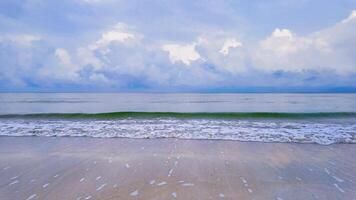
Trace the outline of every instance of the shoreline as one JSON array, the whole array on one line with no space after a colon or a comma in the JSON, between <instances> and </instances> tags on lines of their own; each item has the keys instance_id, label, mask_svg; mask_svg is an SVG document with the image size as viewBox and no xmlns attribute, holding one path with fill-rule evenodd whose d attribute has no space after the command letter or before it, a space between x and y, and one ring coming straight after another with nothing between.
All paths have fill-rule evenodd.
<instances>
[{"instance_id":1,"label":"shoreline","mask_svg":"<svg viewBox=\"0 0 356 200\"><path fill-rule=\"evenodd\" d=\"M79 199L219 199L353 199L356 195L356 158L356 151L355 144L338 144L324 145L305 143L292 143L246 142L222 140L197 140L166 138L144 139L113 138L73 137L20 137L0 136L0 199Z\"/></svg>"},{"instance_id":2,"label":"shoreline","mask_svg":"<svg viewBox=\"0 0 356 200\"><path fill-rule=\"evenodd\" d=\"M252 141L246 140L247 141L235 139L226 139L204 138L189 138L167 137L153 137L141 138L125 137L117 136L113 137L97 136L85 136L87 135L80 136L72 135L57 136L27 135L0 135L0 141L2 137L3 138L23 138L21 137L28 138L34 137L45 138L75 138L102 139L116 139L121 140L119 139L130 140L171 140L192 141L209 141L228 142L249 143L275 144L285 144L318 145L324 146L343 145L356 145L356 143L350 142L346 142L326 144L313 142L298 142L292 141L288 142L278 141L256 141L250 140Z\"/></svg>"}]
</instances>

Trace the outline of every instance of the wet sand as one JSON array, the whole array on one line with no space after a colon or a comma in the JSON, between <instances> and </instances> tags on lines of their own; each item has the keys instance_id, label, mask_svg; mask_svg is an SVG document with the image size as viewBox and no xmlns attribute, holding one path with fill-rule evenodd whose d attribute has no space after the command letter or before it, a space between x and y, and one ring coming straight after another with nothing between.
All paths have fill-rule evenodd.
<instances>
[{"instance_id":1,"label":"wet sand","mask_svg":"<svg viewBox=\"0 0 356 200\"><path fill-rule=\"evenodd\" d=\"M256 200L273 199L279 200L300 199L346 199L351 200L356 199L356 144L342 144L325 146L313 144L271 143L224 141L161 139L129 139L50 137L0 137L0 200L22 200L46 199L55 200L71 199L76 200L101 199L105 200L122 199L246 199Z\"/></svg>"}]
</instances>

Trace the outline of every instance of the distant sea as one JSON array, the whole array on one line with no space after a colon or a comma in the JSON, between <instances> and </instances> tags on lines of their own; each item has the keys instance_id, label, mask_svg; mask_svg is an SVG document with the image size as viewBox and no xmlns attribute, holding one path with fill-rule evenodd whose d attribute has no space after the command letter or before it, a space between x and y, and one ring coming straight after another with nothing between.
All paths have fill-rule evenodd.
<instances>
[{"instance_id":1,"label":"distant sea","mask_svg":"<svg viewBox=\"0 0 356 200\"><path fill-rule=\"evenodd\" d=\"M211 93L207 94L193 93L0 93L0 136L73 136L147 138L164 138L168 137L186 139L213 139L270 142L287 142L329 144L338 143L356 143L356 94L333 94L327 93L313 94L291 93L239 93L227 94Z\"/></svg>"}]
</instances>

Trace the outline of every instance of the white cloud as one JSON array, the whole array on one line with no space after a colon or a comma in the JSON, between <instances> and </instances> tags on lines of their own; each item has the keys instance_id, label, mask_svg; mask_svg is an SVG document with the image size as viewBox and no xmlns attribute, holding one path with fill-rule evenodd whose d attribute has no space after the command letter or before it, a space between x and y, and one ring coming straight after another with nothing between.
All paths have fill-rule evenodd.
<instances>
[{"instance_id":1,"label":"white cloud","mask_svg":"<svg viewBox=\"0 0 356 200\"><path fill-rule=\"evenodd\" d=\"M246 67L245 63L246 57L246 49L242 45L242 43L237 40L235 35L221 31L221 32L212 33L201 35L198 39L196 48L199 53L204 60L204 65L211 69L214 69L215 73L232 74L230 75L240 74L246 71Z\"/></svg>"},{"instance_id":2,"label":"white cloud","mask_svg":"<svg viewBox=\"0 0 356 200\"><path fill-rule=\"evenodd\" d=\"M55 55L59 60L60 62L66 66L70 67L72 65L71 60L71 59L68 53L65 49L59 48L55 50Z\"/></svg>"},{"instance_id":3,"label":"white cloud","mask_svg":"<svg viewBox=\"0 0 356 200\"><path fill-rule=\"evenodd\" d=\"M234 48L241 47L242 45L242 43L238 42L235 38L231 38L226 40L225 41L222 47L219 52L225 56L227 56L229 53L230 48Z\"/></svg>"},{"instance_id":4,"label":"white cloud","mask_svg":"<svg viewBox=\"0 0 356 200\"><path fill-rule=\"evenodd\" d=\"M79 73L81 66L74 64L70 55L67 51L66 49L61 48L57 48L54 53L53 55L54 57L48 61L44 67L39 71L40 76L43 77L51 78L51 80L56 81L61 81L65 80L73 82L80 82L81 80Z\"/></svg>"},{"instance_id":5,"label":"white cloud","mask_svg":"<svg viewBox=\"0 0 356 200\"><path fill-rule=\"evenodd\" d=\"M179 62L180 61L184 63L186 65L190 65L191 63L192 62L197 60L201 58L200 54L196 51L195 46L196 48L196 43L192 43L194 44L179 45L181 44L167 44L162 46L162 49L167 52L168 52L170 61L173 63Z\"/></svg>"},{"instance_id":6,"label":"white cloud","mask_svg":"<svg viewBox=\"0 0 356 200\"><path fill-rule=\"evenodd\" d=\"M107 79L105 75L99 73L95 73L91 75L90 74L89 80L91 81L103 83L110 83L110 80Z\"/></svg>"},{"instance_id":7,"label":"white cloud","mask_svg":"<svg viewBox=\"0 0 356 200\"><path fill-rule=\"evenodd\" d=\"M351 21L356 19L356 10L353 10L349 16L345 19L341 22L343 23L347 23Z\"/></svg>"},{"instance_id":8,"label":"white cloud","mask_svg":"<svg viewBox=\"0 0 356 200\"><path fill-rule=\"evenodd\" d=\"M26 46L30 46L33 42L38 41L42 39L40 36L27 34L8 34L6 35L0 36L0 42L7 41L9 41L17 44Z\"/></svg>"},{"instance_id":9,"label":"white cloud","mask_svg":"<svg viewBox=\"0 0 356 200\"><path fill-rule=\"evenodd\" d=\"M56 76L60 78L67 79L75 81L79 81L79 76L78 71L80 70L80 66L73 64L72 61L71 57L68 52L64 49L63 48L59 48L55 50L55 55L58 60L58 65L55 69L54 72L56 73L55 77Z\"/></svg>"},{"instance_id":10,"label":"white cloud","mask_svg":"<svg viewBox=\"0 0 356 200\"><path fill-rule=\"evenodd\" d=\"M287 29L275 29L270 36L260 41L258 46L250 53L255 67L262 70L272 71L279 70L297 72L309 70L322 72L323 71L333 71L339 74L348 75L346 74L356 72L356 59L354 55L356 51L356 39L355 35L356 29L356 12L353 10L349 17L330 27L305 36L300 36Z\"/></svg>"},{"instance_id":11,"label":"white cloud","mask_svg":"<svg viewBox=\"0 0 356 200\"><path fill-rule=\"evenodd\" d=\"M88 3L97 3L103 1L101 0L80 0Z\"/></svg>"},{"instance_id":12,"label":"white cloud","mask_svg":"<svg viewBox=\"0 0 356 200\"><path fill-rule=\"evenodd\" d=\"M285 29L276 29L270 36L260 42L258 47L252 56L254 58L256 67L265 70L273 70L296 71L301 71L315 68L317 63L308 63L312 56L316 60L320 59L321 54L327 54L330 48L327 41L319 37L301 37L294 34L289 30ZM325 67L320 65L319 65L319 67Z\"/></svg>"},{"instance_id":13,"label":"white cloud","mask_svg":"<svg viewBox=\"0 0 356 200\"><path fill-rule=\"evenodd\" d=\"M281 29L277 28L273 31L272 36L273 37L277 38L280 37L293 38L293 35L291 31L287 29Z\"/></svg>"},{"instance_id":14,"label":"white cloud","mask_svg":"<svg viewBox=\"0 0 356 200\"><path fill-rule=\"evenodd\" d=\"M129 27L124 23L118 22L111 30L104 32L101 36L101 38L91 45L88 47L92 50L101 49L105 50L110 44L116 42L121 43L136 42L141 39L141 36L137 35L129 30Z\"/></svg>"},{"instance_id":15,"label":"white cloud","mask_svg":"<svg viewBox=\"0 0 356 200\"><path fill-rule=\"evenodd\" d=\"M83 66L88 65L92 65L96 71L97 70L102 69L103 63L99 58L95 56L93 51L87 48L78 48L77 52L78 62L79 64Z\"/></svg>"},{"instance_id":16,"label":"white cloud","mask_svg":"<svg viewBox=\"0 0 356 200\"><path fill-rule=\"evenodd\" d=\"M60 43L53 37L24 34L4 35L0 37L0 57L2 61L0 79L19 85L24 84L30 79L35 83L75 83L87 85L91 84L95 85L101 83L110 86L126 87L131 85L148 86L164 86L168 88L172 86L217 86L221 84L242 84L241 79L246 78L246 85L266 83L273 85L274 78L271 72L278 71L292 72L292 76L285 79L295 79L283 83L292 83L300 77L317 74L318 78L323 75L325 79L333 76L348 75L356 72L356 58L354 54L356 50L356 11L353 11L350 15L333 26L305 35L301 35L291 30L284 28L277 28L264 38L257 41L236 32L220 31L204 31L193 33L199 36L196 40L187 43L179 42L166 43L165 32L157 36L149 32L144 38L135 28L123 23L118 23L104 30L86 35L87 42L80 41L66 44L65 48L57 48ZM190 67L180 67L186 64ZM332 84L327 79L325 83Z\"/></svg>"},{"instance_id":17,"label":"white cloud","mask_svg":"<svg viewBox=\"0 0 356 200\"><path fill-rule=\"evenodd\" d=\"M80 2L84 2L90 4L95 4L109 2L114 0L77 0Z\"/></svg>"}]
</instances>

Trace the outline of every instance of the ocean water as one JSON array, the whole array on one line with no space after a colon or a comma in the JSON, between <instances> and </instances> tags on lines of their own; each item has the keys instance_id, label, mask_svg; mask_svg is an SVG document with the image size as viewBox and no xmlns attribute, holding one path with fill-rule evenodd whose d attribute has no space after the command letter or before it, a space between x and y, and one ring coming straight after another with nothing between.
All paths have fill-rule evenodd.
<instances>
[{"instance_id":1,"label":"ocean water","mask_svg":"<svg viewBox=\"0 0 356 200\"><path fill-rule=\"evenodd\" d=\"M177 93L173 94L163 93L54 93L0 93L0 135L7 136L79 136L104 137L155 138L163 138L168 137L190 139L217 139L246 141L316 143L321 144L344 143L356 143L356 94L217 94Z\"/></svg>"}]
</instances>

